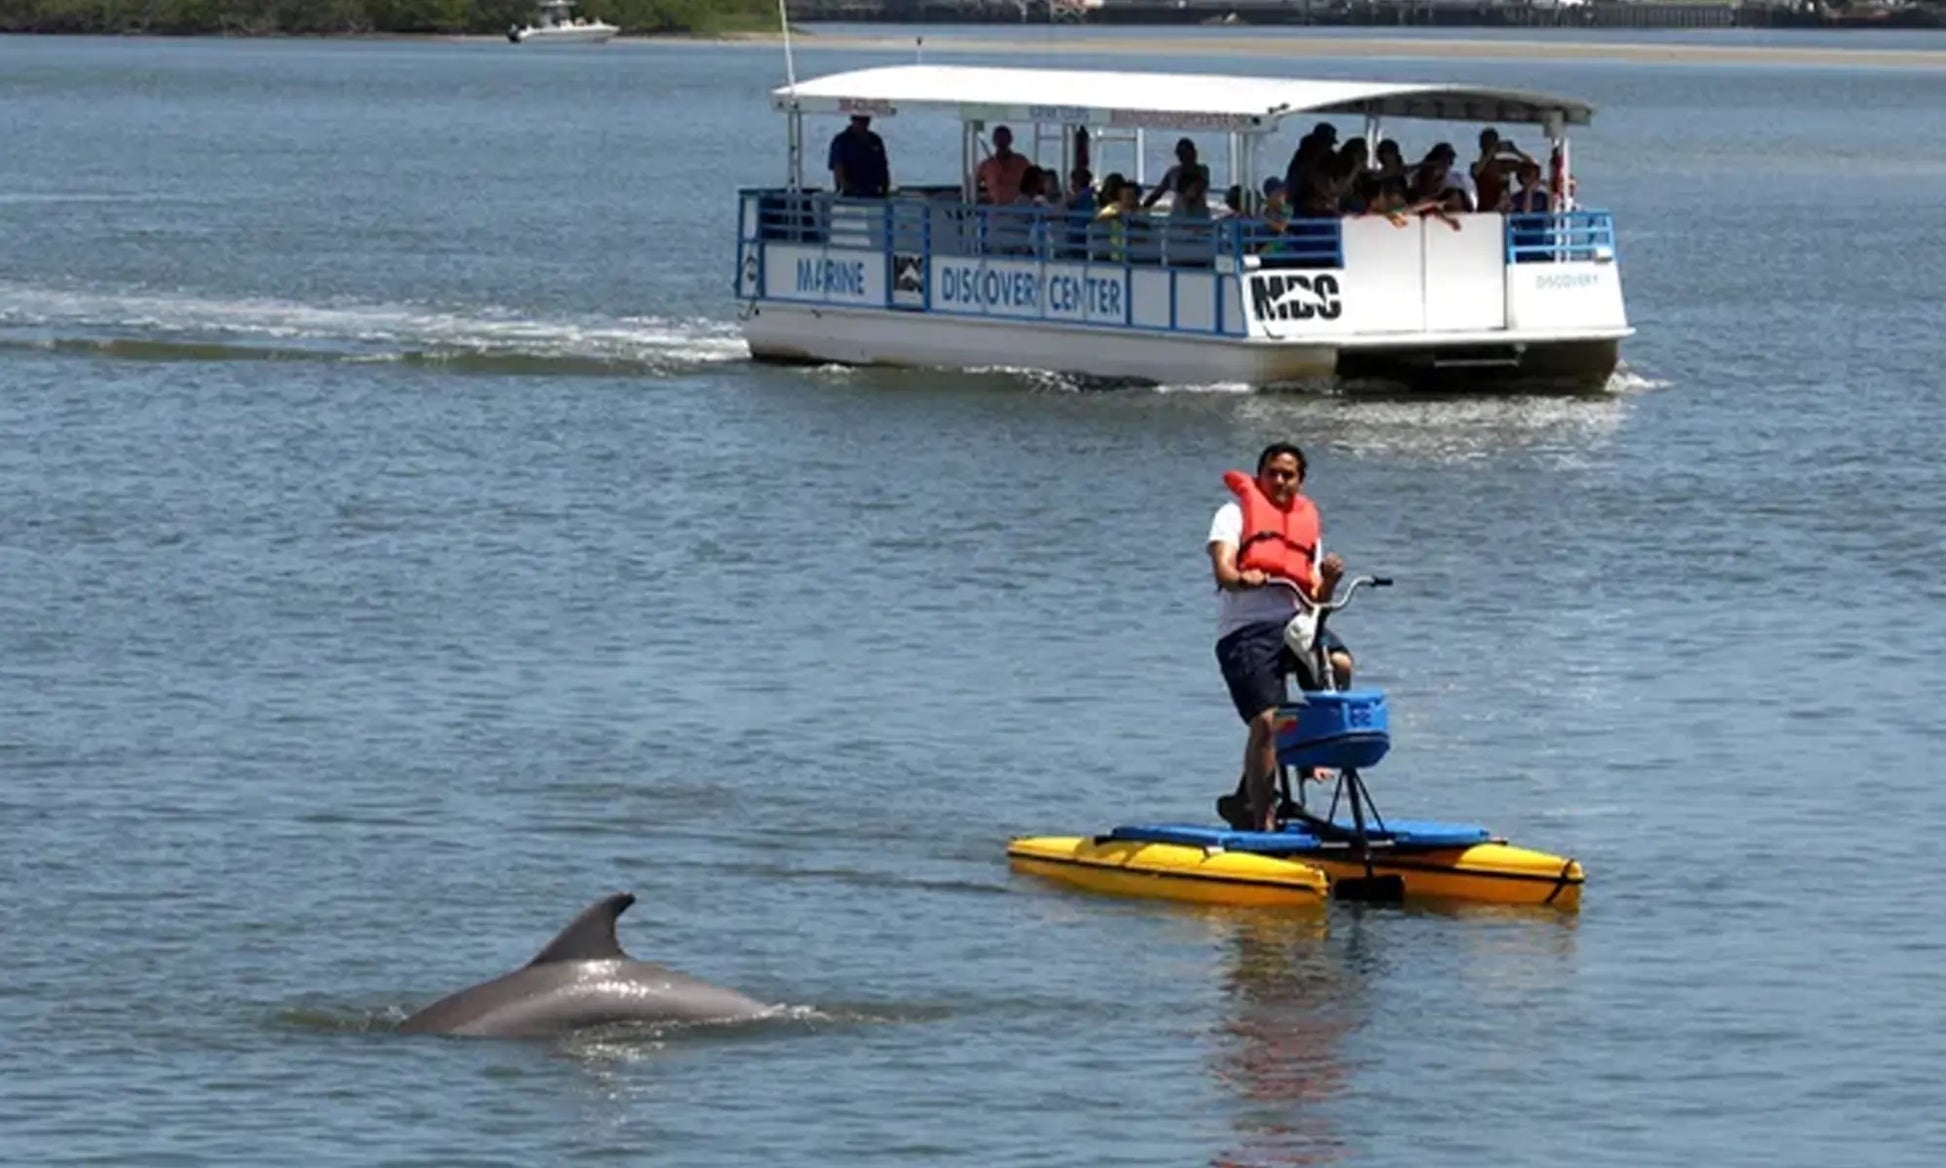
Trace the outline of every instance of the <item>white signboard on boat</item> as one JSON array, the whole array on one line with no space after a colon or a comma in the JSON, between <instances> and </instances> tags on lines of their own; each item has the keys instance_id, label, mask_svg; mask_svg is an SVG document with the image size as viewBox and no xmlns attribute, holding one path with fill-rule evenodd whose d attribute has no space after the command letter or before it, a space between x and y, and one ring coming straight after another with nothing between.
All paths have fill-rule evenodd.
<instances>
[{"instance_id":1,"label":"white signboard on boat","mask_svg":"<svg viewBox=\"0 0 1946 1168\"><path fill-rule=\"evenodd\" d=\"M1279 269L1254 271L1246 276L1244 297L1252 320L1263 335L1276 338L1341 335L1357 331L1359 315L1370 317L1376 305L1361 301L1358 282L1346 269Z\"/></svg>"},{"instance_id":2,"label":"white signboard on boat","mask_svg":"<svg viewBox=\"0 0 1946 1168\"><path fill-rule=\"evenodd\" d=\"M769 244L763 256L765 297L776 299L819 302L866 307L884 307L887 302L885 273L886 259L884 252L797 245Z\"/></svg>"},{"instance_id":3,"label":"white signboard on boat","mask_svg":"<svg viewBox=\"0 0 1946 1168\"><path fill-rule=\"evenodd\" d=\"M1508 325L1514 329L1539 330L1560 330L1578 328L1624 328L1626 323L1619 273L1613 262L1584 261L1580 262L1523 262L1506 265L1506 294Z\"/></svg>"},{"instance_id":4,"label":"white signboard on boat","mask_svg":"<svg viewBox=\"0 0 1946 1168\"><path fill-rule=\"evenodd\" d=\"M1044 264L1032 261L1001 261L934 256L931 262L931 306L934 311L1063 321L1124 324L1129 316L1125 271L1120 265Z\"/></svg>"},{"instance_id":5,"label":"white signboard on boat","mask_svg":"<svg viewBox=\"0 0 1946 1168\"><path fill-rule=\"evenodd\" d=\"M928 275L929 311L933 313L1096 325L1173 333L1210 334L1226 328L1234 335L1244 334L1243 318L1235 277L1205 268L1172 268L1101 263L989 259L933 256Z\"/></svg>"}]
</instances>

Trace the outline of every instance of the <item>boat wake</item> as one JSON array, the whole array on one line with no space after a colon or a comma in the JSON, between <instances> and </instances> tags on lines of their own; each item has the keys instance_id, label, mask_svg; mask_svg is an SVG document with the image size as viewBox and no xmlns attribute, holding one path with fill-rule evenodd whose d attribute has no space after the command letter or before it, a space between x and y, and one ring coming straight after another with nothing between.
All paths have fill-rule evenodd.
<instances>
[{"instance_id":1,"label":"boat wake","mask_svg":"<svg viewBox=\"0 0 1946 1168\"><path fill-rule=\"evenodd\" d=\"M325 305L254 299L224 300L190 295L59 290L0 282L0 348L82 353L127 360L385 362L436 367L460 372L562 374L683 374L712 364L748 359L748 349L731 322L657 317L533 317L497 306L461 312L423 306L349 303Z\"/></svg>"}]
</instances>

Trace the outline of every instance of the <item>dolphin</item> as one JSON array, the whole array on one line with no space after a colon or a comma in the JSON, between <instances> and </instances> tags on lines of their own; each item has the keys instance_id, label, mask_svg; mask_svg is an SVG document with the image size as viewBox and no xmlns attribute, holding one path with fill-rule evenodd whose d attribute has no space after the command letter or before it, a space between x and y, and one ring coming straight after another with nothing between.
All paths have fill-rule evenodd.
<instances>
[{"instance_id":1,"label":"dolphin","mask_svg":"<svg viewBox=\"0 0 1946 1168\"><path fill-rule=\"evenodd\" d=\"M407 1018L399 1027L403 1032L515 1038L551 1036L586 1027L628 1023L677 1023L749 1020L770 1012L764 1005L731 989L715 986L670 969L631 958L617 943L616 919L637 900L632 893L616 893L588 905L523 968L447 996Z\"/></svg>"}]
</instances>

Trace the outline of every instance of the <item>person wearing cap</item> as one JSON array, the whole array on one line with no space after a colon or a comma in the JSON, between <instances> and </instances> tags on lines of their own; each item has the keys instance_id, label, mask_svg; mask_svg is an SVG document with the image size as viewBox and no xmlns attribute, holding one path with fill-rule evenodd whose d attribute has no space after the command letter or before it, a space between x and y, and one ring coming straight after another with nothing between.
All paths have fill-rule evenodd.
<instances>
[{"instance_id":1,"label":"person wearing cap","mask_svg":"<svg viewBox=\"0 0 1946 1168\"><path fill-rule=\"evenodd\" d=\"M1273 176L1266 179L1262 185L1263 203L1261 216L1272 230L1282 231L1290 216L1290 206L1288 200L1288 188L1286 182L1278 177Z\"/></svg>"},{"instance_id":2,"label":"person wearing cap","mask_svg":"<svg viewBox=\"0 0 1946 1168\"><path fill-rule=\"evenodd\" d=\"M832 172L834 189L841 197L880 198L889 193L889 165L883 140L870 129L870 116L854 113L847 128L833 138L828 151L828 169Z\"/></svg>"},{"instance_id":3,"label":"person wearing cap","mask_svg":"<svg viewBox=\"0 0 1946 1168\"><path fill-rule=\"evenodd\" d=\"M1206 190L1210 180L1208 168L1198 161L1198 151L1193 141L1186 137L1179 140L1175 147L1176 164L1170 167L1145 198L1141 205L1145 209L1152 207L1164 193L1181 193L1190 175L1200 175Z\"/></svg>"},{"instance_id":4,"label":"person wearing cap","mask_svg":"<svg viewBox=\"0 0 1946 1168\"><path fill-rule=\"evenodd\" d=\"M1288 196L1300 199L1309 186L1314 185L1328 165L1335 162L1337 137L1335 126L1327 122L1320 122L1300 140L1284 175Z\"/></svg>"},{"instance_id":5,"label":"person wearing cap","mask_svg":"<svg viewBox=\"0 0 1946 1168\"><path fill-rule=\"evenodd\" d=\"M1266 254L1278 254L1289 250L1287 242L1283 238L1289 226L1291 210L1287 197L1287 186L1281 178L1273 176L1264 180L1261 188L1263 200L1259 215L1261 222L1258 230L1257 251Z\"/></svg>"}]
</instances>

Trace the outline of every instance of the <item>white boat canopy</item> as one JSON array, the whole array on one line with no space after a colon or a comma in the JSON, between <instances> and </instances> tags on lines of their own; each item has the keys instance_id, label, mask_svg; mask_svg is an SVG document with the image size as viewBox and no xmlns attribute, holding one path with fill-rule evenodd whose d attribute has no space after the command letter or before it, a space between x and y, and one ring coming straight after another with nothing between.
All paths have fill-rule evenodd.
<instances>
[{"instance_id":1,"label":"white boat canopy","mask_svg":"<svg viewBox=\"0 0 1946 1168\"><path fill-rule=\"evenodd\" d=\"M1594 114L1591 105L1562 97L1472 86L1291 79L1268 77L935 65L903 65L851 71L803 81L773 90L774 108L801 112L890 116L906 110L953 113L966 122L1005 120L1195 131L1267 132L1291 116L1328 114L1495 123L1586 125Z\"/></svg>"}]
</instances>

